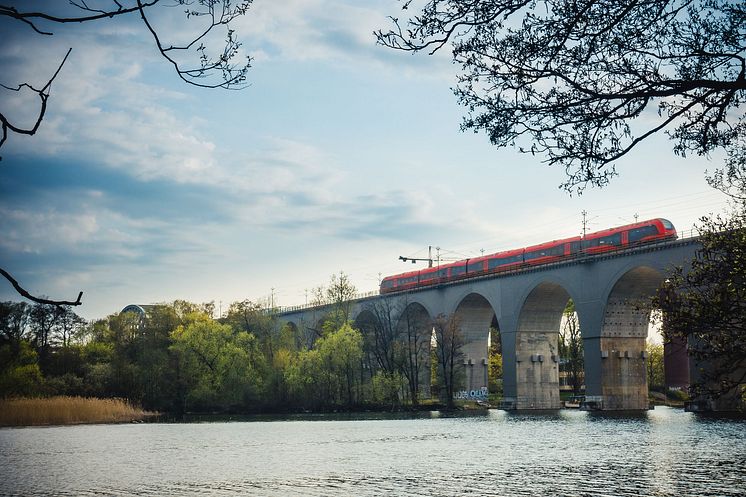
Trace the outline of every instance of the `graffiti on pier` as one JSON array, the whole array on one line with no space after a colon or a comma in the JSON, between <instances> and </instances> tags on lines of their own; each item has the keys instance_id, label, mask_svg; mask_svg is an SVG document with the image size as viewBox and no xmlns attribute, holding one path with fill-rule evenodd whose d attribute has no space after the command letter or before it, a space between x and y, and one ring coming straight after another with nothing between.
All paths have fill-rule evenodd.
<instances>
[{"instance_id":1,"label":"graffiti on pier","mask_svg":"<svg viewBox=\"0 0 746 497\"><path fill-rule=\"evenodd\" d=\"M454 398L458 400L486 400L488 395L488 391L487 387L482 387L478 389L468 390L464 390L454 393Z\"/></svg>"}]
</instances>

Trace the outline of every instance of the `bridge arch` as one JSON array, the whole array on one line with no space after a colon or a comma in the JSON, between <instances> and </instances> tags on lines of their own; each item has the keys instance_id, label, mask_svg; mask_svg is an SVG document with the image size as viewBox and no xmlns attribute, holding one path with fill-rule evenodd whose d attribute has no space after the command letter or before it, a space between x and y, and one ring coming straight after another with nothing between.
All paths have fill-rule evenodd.
<instances>
[{"instance_id":1,"label":"bridge arch","mask_svg":"<svg viewBox=\"0 0 746 497\"><path fill-rule=\"evenodd\" d=\"M635 265L623 268L616 277L606 299L600 341L602 392L605 409L646 409L648 405L648 390L646 364L646 343L651 315L650 299L666 278L664 273L657 269L648 265Z\"/></svg>"},{"instance_id":2,"label":"bridge arch","mask_svg":"<svg viewBox=\"0 0 746 497\"><path fill-rule=\"evenodd\" d=\"M431 372L432 322L434 317L428 311L425 306L418 302L408 302L404 304L396 324L396 336L402 345L400 355L402 363L402 369L409 385L410 392L414 392L418 398L430 398L432 377Z\"/></svg>"},{"instance_id":3,"label":"bridge arch","mask_svg":"<svg viewBox=\"0 0 746 497\"><path fill-rule=\"evenodd\" d=\"M485 392L488 385L489 355L489 339L490 327L497 318L492 305L485 296L477 292L470 292L461 298L456 307L454 313L464 340L462 350L463 358L462 362L464 382L462 386L467 392Z\"/></svg>"},{"instance_id":4,"label":"bridge arch","mask_svg":"<svg viewBox=\"0 0 746 497\"><path fill-rule=\"evenodd\" d=\"M516 386L516 409L558 409L561 405L559 390L559 358L558 337L564 311L571 296L564 285L553 279L546 279L533 286L520 307L515 344Z\"/></svg>"}]
</instances>

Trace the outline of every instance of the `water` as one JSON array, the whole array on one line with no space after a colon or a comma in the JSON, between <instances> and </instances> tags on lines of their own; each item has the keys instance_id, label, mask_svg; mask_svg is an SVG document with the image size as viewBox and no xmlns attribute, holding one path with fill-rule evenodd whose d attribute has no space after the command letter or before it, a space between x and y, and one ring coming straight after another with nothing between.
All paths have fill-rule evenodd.
<instances>
[{"instance_id":1,"label":"water","mask_svg":"<svg viewBox=\"0 0 746 497\"><path fill-rule=\"evenodd\" d=\"M454 417L431 415L410 419L373 415L365 419L335 419L325 416L295 419L181 424L142 424L0 429L0 495L162 495L269 496L384 495L429 496L463 495L666 496L746 496L746 421L709 420L676 409L660 408L633 418L572 411L543 415L526 415L497 411Z\"/></svg>"}]
</instances>

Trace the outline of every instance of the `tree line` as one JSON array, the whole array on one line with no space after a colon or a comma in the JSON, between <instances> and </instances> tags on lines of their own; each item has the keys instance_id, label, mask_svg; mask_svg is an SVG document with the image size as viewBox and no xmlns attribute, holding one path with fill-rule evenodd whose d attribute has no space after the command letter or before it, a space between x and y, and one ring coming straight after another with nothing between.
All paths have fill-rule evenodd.
<instances>
[{"instance_id":1,"label":"tree line","mask_svg":"<svg viewBox=\"0 0 746 497\"><path fill-rule=\"evenodd\" d=\"M121 312L88 323L69 307L40 303L0 302L0 397L67 395L125 398L149 410L179 414L191 412L244 412L351 409L377 407L391 409L415 407L432 395L453 408L453 392L462 387L463 375L459 368L463 339L456 318L440 316L431 321L418 314L404 311L389 299L366 308L367 319L351 322L349 298L355 292L345 274L333 278L329 288L318 290L326 307L318 328L281 325L272 310L249 300L233 302L224 315L214 320L214 304L182 301L144 306L145 313Z\"/></svg>"}]
</instances>

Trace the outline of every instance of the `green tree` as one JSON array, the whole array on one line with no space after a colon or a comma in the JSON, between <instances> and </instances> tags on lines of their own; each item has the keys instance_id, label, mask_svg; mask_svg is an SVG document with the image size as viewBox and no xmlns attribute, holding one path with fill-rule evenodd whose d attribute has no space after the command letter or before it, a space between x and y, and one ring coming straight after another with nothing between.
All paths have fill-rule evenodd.
<instances>
[{"instance_id":1,"label":"green tree","mask_svg":"<svg viewBox=\"0 0 746 497\"><path fill-rule=\"evenodd\" d=\"M204 314L190 316L190 323L185 326L180 325L172 334L173 343L172 348L177 354L182 378L186 385L186 407L200 409L250 409L255 408L262 392L261 376L258 371L262 368L263 357L260 352L256 338L247 332L234 333L230 326L217 323Z\"/></svg>"},{"instance_id":2,"label":"green tree","mask_svg":"<svg viewBox=\"0 0 746 497\"><path fill-rule=\"evenodd\" d=\"M492 394L502 395L503 391L502 385L503 373L503 362L500 332L498 328L490 326L490 340L488 372L488 392Z\"/></svg>"},{"instance_id":3,"label":"green tree","mask_svg":"<svg viewBox=\"0 0 746 497\"><path fill-rule=\"evenodd\" d=\"M468 112L461 129L485 132L494 146L518 146L520 151L543 156L546 162L565 168L567 178L562 187L581 191L588 185L604 186L616 173L614 163L651 135L663 131L674 141L674 152L681 155L691 152L704 155L722 147L730 154L738 154L746 131L746 122L740 106L746 96L744 61L746 54L746 4L731 0L496 0L429 0L415 15L410 15L411 0L402 0L407 19L401 23L393 17L394 29L376 32L379 43L398 50L435 52L448 46L461 70L455 95Z\"/></svg>"},{"instance_id":4,"label":"green tree","mask_svg":"<svg viewBox=\"0 0 746 497\"><path fill-rule=\"evenodd\" d=\"M647 380L649 389L661 391L665 389L664 364L664 352L663 345L654 343L647 341L646 346L647 358L646 362L647 368Z\"/></svg>"},{"instance_id":5,"label":"green tree","mask_svg":"<svg viewBox=\"0 0 746 497\"><path fill-rule=\"evenodd\" d=\"M400 404L400 398L401 392L404 386L404 382L402 376L397 372L377 371L372 379L372 384L374 400L378 403L391 406L392 411L396 409Z\"/></svg>"},{"instance_id":6,"label":"green tree","mask_svg":"<svg viewBox=\"0 0 746 497\"><path fill-rule=\"evenodd\" d=\"M363 339L361 334L347 323L337 330L317 340L312 350L305 350L298 353L295 360L286 371L287 381L291 393L302 406L309 408L322 407L326 408L343 405L349 407L356 403L356 387L360 377L359 373L363 351Z\"/></svg>"},{"instance_id":7,"label":"green tree","mask_svg":"<svg viewBox=\"0 0 746 497\"><path fill-rule=\"evenodd\" d=\"M32 396L41 394L43 390L43 377L37 361L37 353L27 340L21 340L12 345L8 343L0 344L0 398L15 396Z\"/></svg>"}]
</instances>

